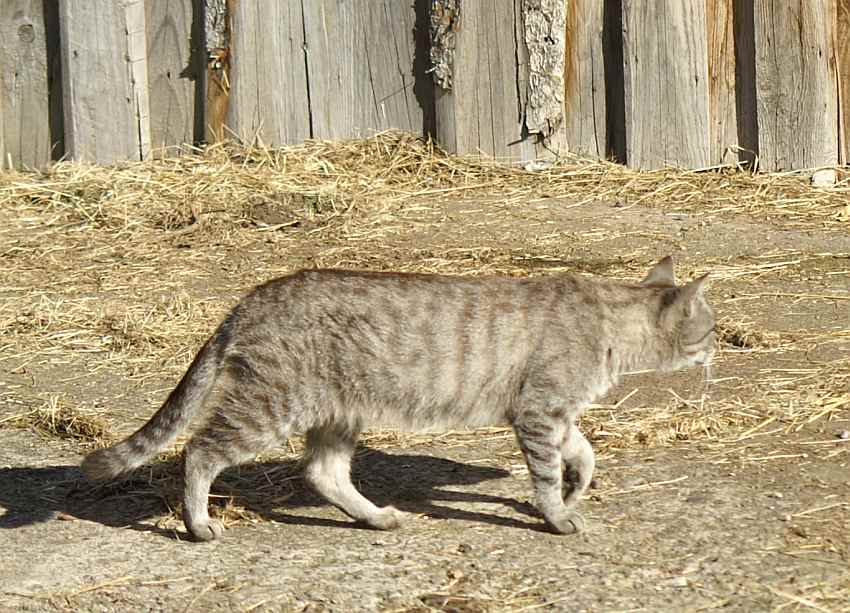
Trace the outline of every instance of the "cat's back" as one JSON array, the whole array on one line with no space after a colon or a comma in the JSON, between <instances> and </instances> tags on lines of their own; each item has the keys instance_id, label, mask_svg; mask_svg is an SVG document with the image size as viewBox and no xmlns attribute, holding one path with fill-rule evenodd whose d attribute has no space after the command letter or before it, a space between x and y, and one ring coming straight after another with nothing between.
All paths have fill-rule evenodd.
<instances>
[{"instance_id":1,"label":"cat's back","mask_svg":"<svg viewBox=\"0 0 850 613\"><path fill-rule=\"evenodd\" d=\"M438 323L454 313L468 320L513 317L530 324L562 316L564 312L595 308L612 289L610 281L567 274L531 277L487 276L458 276L435 274L347 270L339 269L304 269L268 282L255 288L242 302L246 310L262 312L262 318L306 319L325 318L332 314L339 318L345 312L352 316L388 317L397 323L421 318Z\"/></svg>"}]
</instances>

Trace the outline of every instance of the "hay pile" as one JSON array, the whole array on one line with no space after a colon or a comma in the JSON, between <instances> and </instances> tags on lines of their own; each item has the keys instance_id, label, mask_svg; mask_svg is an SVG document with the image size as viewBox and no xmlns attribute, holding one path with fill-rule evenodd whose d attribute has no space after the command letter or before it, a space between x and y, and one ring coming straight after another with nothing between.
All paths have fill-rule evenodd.
<instances>
[{"instance_id":1,"label":"hay pile","mask_svg":"<svg viewBox=\"0 0 850 613\"><path fill-rule=\"evenodd\" d=\"M86 223L129 232L139 224L166 230L186 230L219 215L235 226L250 225L266 231L314 222L358 223L358 212L389 212L410 201L497 195L501 202L525 202L537 198L558 197L574 201L576 206L593 201L616 201L625 207L643 204L699 213L743 212L762 218L779 218L810 227L843 226L850 220L850 175L829 189L811 189L804 173L757 175L734 169L706 172L669 169L641 173L607 161L570 158L535 171L471 157L447 156L431 143L401 132L383 132L370 139L339 142L317 141L276 149L247 148L221 143L176 157L105 167L61 162L42 175L7 173L0 175L0 207L27 207Z\"/></svg>"}]
</instances>

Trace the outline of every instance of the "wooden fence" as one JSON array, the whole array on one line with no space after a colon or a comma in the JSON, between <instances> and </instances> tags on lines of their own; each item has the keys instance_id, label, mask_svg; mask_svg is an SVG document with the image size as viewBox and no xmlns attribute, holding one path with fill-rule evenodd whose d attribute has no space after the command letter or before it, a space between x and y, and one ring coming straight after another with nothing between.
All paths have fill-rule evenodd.
<instances>
[{"instance_id":1,"label":"wooden fence","mask_svg":"<svg viewBox=\"0 0 850 613\"><path fill-rule=\"evenodd\" d=\"M509 159L532 159L564 151L619 160L639 169L670 165L697 168L757 158L763 170L786 170L847 163L850 138L850 0L233 0L1 0L0 9L0 166L34 168L61 157L106 162L143 158L182 144L236 138L272 145L297 143L309 138L347 138L393 127L432 137L451 152L486 154Z\"/></svg>"}]
</instances>

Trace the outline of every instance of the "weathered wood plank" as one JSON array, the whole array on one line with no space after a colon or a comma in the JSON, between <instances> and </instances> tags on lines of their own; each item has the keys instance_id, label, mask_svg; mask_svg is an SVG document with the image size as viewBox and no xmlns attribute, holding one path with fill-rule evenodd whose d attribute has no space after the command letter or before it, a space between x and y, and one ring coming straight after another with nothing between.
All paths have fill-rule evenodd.
<instances>
[{"instance_id":1,"label":"weathered wood plank","mask_svg":"<svg viewBox=\"0 0 850 613\"><path fill-rule=\"evenodd\" d=\"M834 14L829 5L832 0L800 0L793 2L782 0L758 0L754 9L756 71L760 167L765 170L786 170L836 164L838 159L837 82L834 67L833 22Z\"/></svg>"},{"instance_id":2,"label":"weathered wood plank","mask_svg":"<svg viewBox=\"0 0 850 613\"><path fill-rule=\"evenodd\" d=\"M706 3L706 15L708 56L709 130L710 164L736 163L740 157L737 152L738 140L736 94L736 62L735 53L733 0L713 0Z\"/></svg>"},{"instance_id":3,"label":"weathered wood plank","mask_svg":"<svg viewBox=\"0 0 850 613\"><path fill-rule=\"evenodd\" d=\"M667 165L695 168L710 164L708 90L708 71L705 0L623 0L624 91L627 144L626 156L628 165L635 168L655 168Z\"/></svg>"},{"instance_id":4,"label":"weathered wood plank","mask_svg":"<svg viewBox=\"0 0 850 613\"><path fill-rule=\"evenodd\" d=\"M455 4L442 2L443 20L455 23L443 37L453 44L452 63L445 66L450 75L450 90L437 84L436 107L436 139L450 151L458 153L480 153L506 159L533 159L550 153L535 141L546 138L549 149L560 149L563 143L563 49L565 29L562 6L546 2L516 3L511 0L496 0L490 3L477 0L461 3L459 15Z\"/></svg>"},{"instance_id":5,"label":"weathered wood plank","mask_svg":"<svg viewBox=\"0 0 850 613\"><path fill-rule=\"evenodd\" d=\"M304 19L301 0L252 0L231 3L232 11L230 51L231 72L229 81L231 86L227 126L239 138L248 142L258 139L262 143L276 145L301 142L311 137L309 97L304 52Z\"/></svg>"},{"instance_id":6,"label":"weathered wood plank","mask_svg":"<svg viewBox=\"0 0 850 613\"><path fill-rule=\"evenodd\" d=\"M837 0L837 33L836 37L837 45L836 53L838 74L839 100L839 163L845 165L850 164L850 0Z\"/></svg>"},{"instance_id":7,"label":"weathered wood plank","mask_svg":"<svg viewBox=\"0 0 850 613\"><path fill-rule=\"evenodd\" d=\"M0 129L0 173L7 167L7 157L5 141L5 137L4 130ZM4 104L2 95L0 97L0 117L4 116L3 115L3 106ZM14 167L14 164L10 162L8 165L10 168Z\"/></svg>"},{"instance_id":8,"label":"weathered wood plank","mask_svg":"<svg viewBox=\"0 0 850 613\"><path fill-rule=\"evenodd\" d=\"M3 0L0 4L0 110L0 154L2 158L1 168L11 162L13 167L38 168L51 160L51 139L49 131L49 110L46 41L42 0Z\"/></svg>"},{"instance_id":9,"label":"weathered wood plank","mask_svg":"<svg viewBox=\"0 0 850 613\"><path fill-rule=\"evenodd\" d=\"M151 148L150 108L147 60L146 17L145 0L125 0L125 30L127 38L127 60L129 64L131 87L135 103L136 119L138 123L139 145L139 154L142 159L148 158Z\"/></svg>"},{"instance_id":10,"label":"weathered wood plank","mask_svg":"<svg viewBox=\"0 0 850 613\"><path fill-rule=\"evenodd\" d=\"M569 150L577 154L599 158L606 158L606 105L605 72L603 46L603 18L604 4L595 0L572 0L567 3L564 77L565 97L564 108L565 133Z\"/></svg>"},{"instance_id":11,"label":"weathered wood plank","mask_svg":"<svg viewBox=\"0 0 850 613\"><path fill-rule=\"evenodd\" d=\"M195 117L195 101L198 66L192 64L197 60L192 53L193 0L145 0L147 36L147 61L149 88L151 146L156 150L192 143L194 139Z\"/></svg>"},{"instance_id":12,"label":"weathered wood plank","mask_svg":"<svg viewBox=\"0 0 850 613\"><path fill-rule=\"evenodd\" d=\"M368 76L375 112L376 123L368 128L382 130L390 128L396 128L408 131L419 131L422 125L423 111L415 96L413 69L415 49L413 35L416 15L412 3L393 0L384 0L377 2L366 0L367 18L363 33L369 72Z\"/></svg>"},{"instance_id":13,"label":"weathered wood plank","mask_svg":"<svg viewBox=\"0 0 850 613\"><path fill-rule=\"evenodd\" d=\"M361 136L391 127L419 131L423 120L422 108L415 97L413 76L414 44L412 33L416 15L412 3L399 3L394 0L356 0L342 3L335 0L318 0L304 4L304 28L307 53L306 60L309 82L313 135L318 138L341 138Z\"/></svg>"},{"instance_id":14,"label":"weathered wood plank","mask_svg":"<svg viewBox=\"0 0 850 613\"><path fill-rule=\"evenodd\" d=\"M109 163L123 159L141 159L146 153L150 140L145 126L148 117L144 60L144 13L142 0L60 0L60 24L62 44L64 115L66 153L74 159L84 159L102 163Z\"/></svg>"}]
</instances>

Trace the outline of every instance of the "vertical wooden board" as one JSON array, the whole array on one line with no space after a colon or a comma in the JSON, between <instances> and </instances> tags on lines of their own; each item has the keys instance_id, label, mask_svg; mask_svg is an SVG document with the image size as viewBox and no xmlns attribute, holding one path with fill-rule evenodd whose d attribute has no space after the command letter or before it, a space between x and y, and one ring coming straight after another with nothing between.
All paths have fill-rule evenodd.
<instances>
[{"instance_id":1,"label":"vertical wooden board","mask_svg":"<svg viewBox=\"0 0 850 613\"><path fill-rule=\"evenodd\" d=\"M500 0L496 0L487 7L480 2L468 2L462 5L465 12L462 19L461 45L470 45L469 53L462 55L468 62L462 65L455 63L455 92L460 107L465 112L457 118L465 124L458 126L459 144L462 153L475 153L480 152L497 157L506 157L509 153L508 143L519 141L520 121L516 90L515 47L513 25L505 16L513 14L512 6Z\"/></svg>"},{"instance_id":2,"label":"vertical wooden board","mask_svg":"<svg viewBox=\"0 0 850 613\"><path fill-rule=\"evenodd\" d=\"M707 0L706 5L709 87L709 129L710 164L736 163L739 157L734 149L738 144L736 85L735 79L736 71L735 48L733 21L733 0Z\"/></svg>"},{"instance_id":3,"label":"vertical wooden board","mask_svg":"<svg viewBox=\"0 0 850 613\"><path fill-rule=\"evenodd\" d=\"M413 72L414 56L413 30L416 16L413 3L394 0L383 0L379 2L367 1L368 15L363 33L369 70L369 79L376 109L377 125L371 127L379 129L396 128L418 133L422 128L423 112L415 97Z\"/></svg>"},{"instance_id":4,"label":"vertical wooden board","mask_svg":"<svg viewBox=\"0 0 850 613\"><path fill-rule=\"evenodd\" d=\"M346 138L364 136L371 132L392 127L419 132L422 126L422 108L417 102L414 91L413 66L414 60L412 31L415 20L415 10L411 3L400 3L393 0L355 0L347 2L332 0L318 0L304 5L304 18L311 107L314 136L321 138Z\"/></svg>"},{"instance_id":5,"label":"vertical wooden board","mask_svg":"<svg viewBox=\"0 0 850 613\"><path fill-rule=\"evenodd\" d=\"M308 89L304 53L302 2L298 0L252 0L235 2L231 26L231 88L227 125L236 136L248 142L258 139L268 145L299 143L311 136Z\"/></svg>"},{"instance_id":6,"label":"vertical wooden board","mask_svg":"<svg viewBox=\"0 0 850 613\"><path fill-rule=\"evenodd\" d=\"M0 110L0 140L1 168L11 162L13 167L38 168L51 160L51 139L49 131L49 107L47 69L46 38L42 0L3 0L0 4Z\"/></svg>"},{"instance_id":7,"label":"vertical wooden board","mask_svg":"<svg viewBox=\"0 0 850 613\"><path fill-rule=\"evenodd\" d=\"M7 156L5 142L5 138L4 131L0 128L0 173L6 168L7 164ZM0 95L0 117L4 116L3 115L3 99Z\"/></svg>"},{"instance_id":8,"label":"vertical wooden board","mask_svg":"<svg viewBox=\"0 0 850 613\"><path fill-rule=\"evenodd\" d=\"M840 108L838 109L839 115L839 136L840 154L839 163L846 165L850 164L850 0L837 0L837 13L836 36L837 46L836 51Z\"/></svg>"},{"instance_id":9,"label":"vertical wooden board","mask_svg":"<svg viewBox=\"0 0 850 613\"><path fill-rule=\"evenodd\" d=\"M191 50L192 32L193 0L145 0L146 13L148 74L149 89L151 145L156 150L193 143L194 138L195 89L197 82L197 70Z\"/></svg>"},{"instance_id":10,"label":"vertical wooden board","mask_svg":"<svg viewBox=\"0 0 850 613\"><path fill-rule=\"evenodd\" d=\"M565 89L564 118L567 144L570 151L582 155L598 158L606 158L606 98L604 57L602 44L604 3L593 0L571 0L567 3L566 22L564 84Z\"/></svg>"},{"instance_id":11,"label":"vertical wooden board","mask_svg":"<svg viewBox=\"0 0 850 613\"><path fill-rule=\"evenodd\" d=\"M508 0L496 0L492 2L475 0L463 3L459 29L457 33L453 67L453 85L451 91L438 91L436 109L437 140L450 151L463 154L480 153L506 159L533 159L540 153L533 140L527 138L524 122L530 96L528 58L524 48L521 10L518 3Z\"/></svg>"},{"instance_id":12,"label":"vertical wooden board","mask_svg":"<svg viewBox=\"0 0 850 613\"><path fill-rule=\"evenodd\" d=\"M480 102L483 98L484 106L478 109L480 129L479 133L481 149L497 158L512 159L522 158L523 120L517 83L517 46L522 42L517 39L513 19L515 3L509 0L496 0L495 2L479 4L480 18L479 56L482 63L479 73Z\"/></svg>"},{"instance_id":13,"label":"vertical wooden board","mask_svg":"<svg viewBox=\"0 0 850 613\"><path fill-rule=\"evenodd\" d=\"M830 7L832 0L757 0L754 10L757 101L760 167L765 170L789 170L836 164L838 159L837 82L834 67L833 22L834 14Z\"/></svg>"},{"instance_id":14,"label":"vertical wooden board","mask_svg":"<svg viewBox=\"0 0 850 613\"><path fill-rule=\"evenodd\" d=\"M703 167L709 165L708 63L707 56L705 0L623 0L624 82L627 162L630 167L646 169L670 165L689 168Z\"/></svg>"},{"instance_id":15,"label":"vertical wooden board","mask_svg":"<svg viewBox=\"0 0 850 613\"><path fill-rule=\"evenodd\" d=\"M349 137L356 110L361 105L364 94L363 78L352 84L352 71L360 71L361 76L365 73L362 64L364 58L358 54L354 43L355 37L354 24L344 22L346 7L333 0L315 0L304 5L304 29L306 56L306 69L309 76L309 99L313 137L330 139ZM349 86L342 92L342 83Z\"/></svg>"},{"instance_id":16,"label":"vertical wooden board","mask_svg":"<svg viewBox=\"0 0 850 613\"><path fill-rule=\"evenodd\" d=\"M142 159L147 158L151 149L150 112L147 61L146 17L145 0L123 0L125 5L125 29L127 40L127 50L126 54L130 73L130 80L138 125L139 149L139 154Z\"/></svg>"},{"instance_id":17,"label":"vertical wooden board","mask_svg":"<svg viewBox=\"0 0 850 613\"><path fill-rule=\"evenodd\" d=\"M134 3L129 0L60 0L60 25L62 45L64 115L66 153L74 159L84 159L100 163L108 163L124 159L140 159L143 155L143 141L140 137L138 101L132 80L129 32L138 30L127 26L127 7Z\"/></svg>"}]
</instances>

